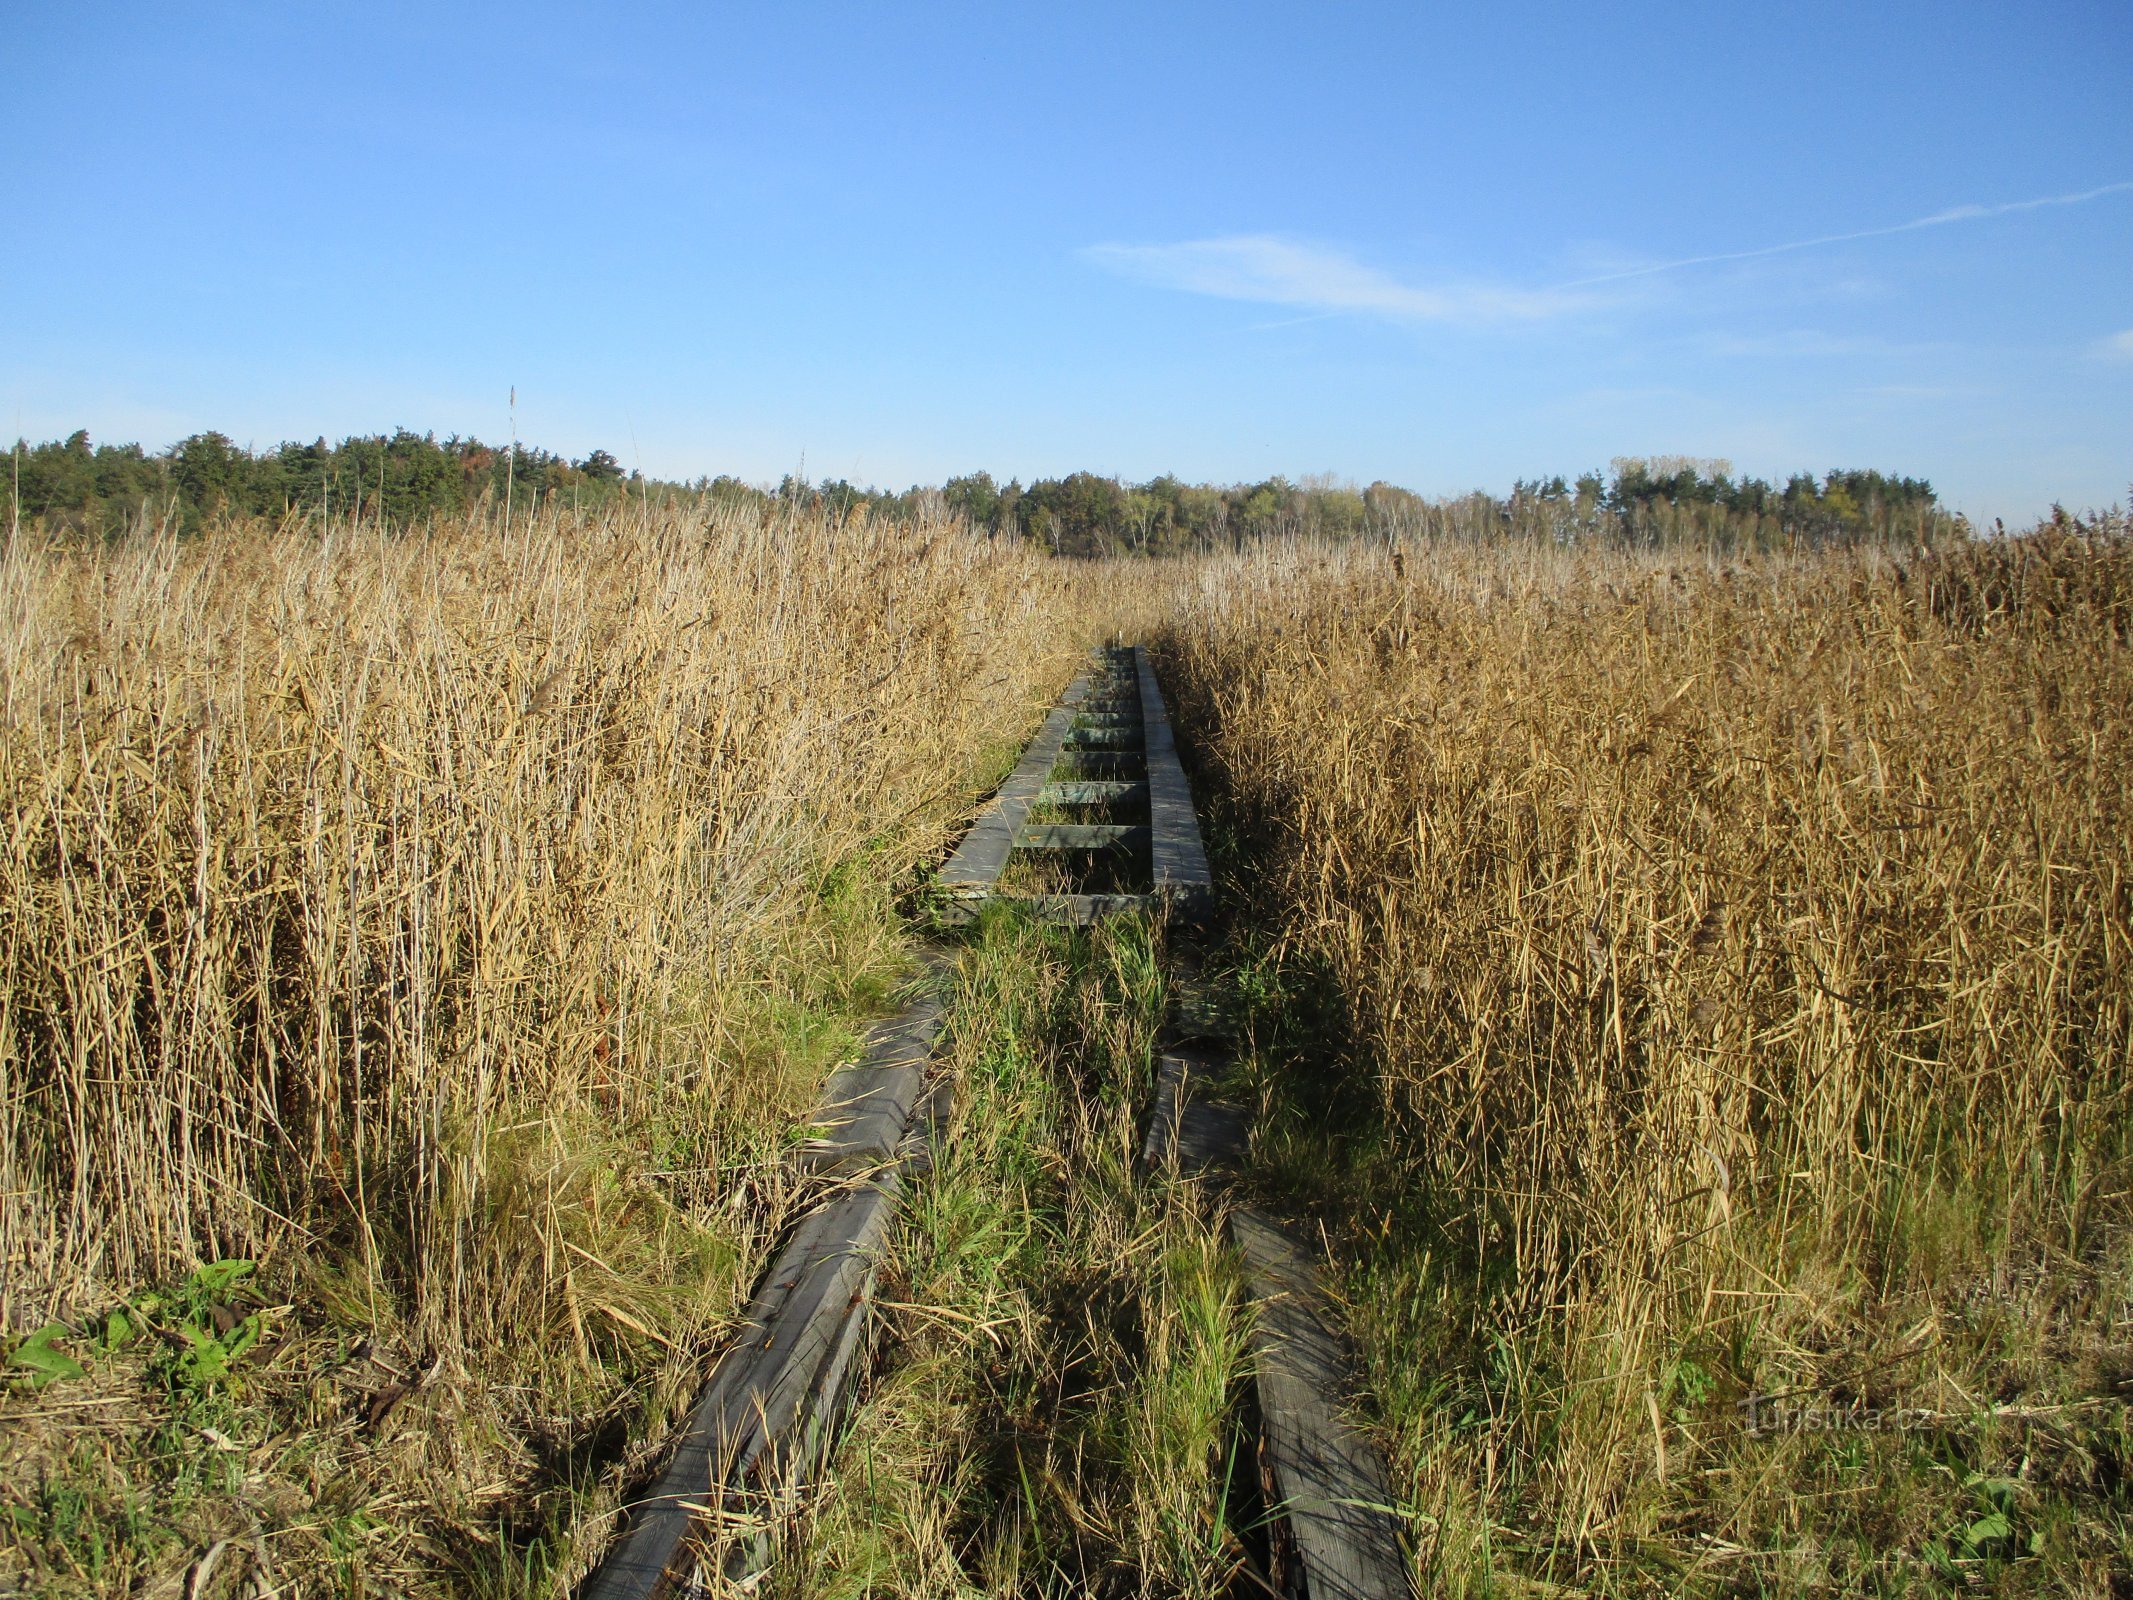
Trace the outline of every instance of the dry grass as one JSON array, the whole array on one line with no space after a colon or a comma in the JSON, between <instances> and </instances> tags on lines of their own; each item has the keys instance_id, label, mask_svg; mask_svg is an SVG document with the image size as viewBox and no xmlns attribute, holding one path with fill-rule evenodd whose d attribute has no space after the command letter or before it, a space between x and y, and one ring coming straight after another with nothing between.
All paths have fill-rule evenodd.
<instances>
[{"instance_id":1,"label":"dry grass","mask_svg":"<svg viewBox=\"0 0 2133 1600\"><path fill-rule=\"evenodd\" d=\"M2126 774L2133 769L2133 547L2109 529L1893 559L1871 553L1725 563L1508 550L1270 550L1210 569L1163 651L1249 928L1237 958L1258 1010L1272 1122L1259 1153L1293 1195L1346 1222L1354 1309L1416 1527L1419 1574L1451 1591L1819 1593L1944 1587L2113 1593L2133 1531L2123 1473L2133 1367L2128 1094L2133 1094L2133 857Z\"/></svg>"},{"instance_id":2,"label":"dry grass","mask_svg":"<svg viewBox=\"0 0 2133 1600\"><path fill-rule=\"evenodd\" d=\"M1090 574L942 528L676 510L587 524L550 517L508 539L479 521L411 535L226 528L201 539L18 549L0 570L0 783L9 833L0 878L0 1313L15 1332L65 1318L80 1357L119 1296L161 1284L169 1337L261 1312L265 1338L213 1381L152 1340L90 1363L90 1376L4 1399L16 1576L34 1569L54 1592L166 1591L225 1537L204 1593L260 1569L319 1574L319 1588L535 1593L571 1564L587 1487L612 1485L633 1443L673 1405L746 1284L784 1202L768 1161L812 1102L822 1069L901 974L895 891L997 772L1094 636ZM185 1287L194 1265L224 1257L260 1263L227 1293Z\"/></svg>"},{"instance_id":3,"label":"dry grass","mask_svg":"<svg viewBox=\"0 0 2133 1600\"><path fill-rule=\"evenodd\" d=\"M830 1063L904 972L896 899L1097 637L1164 625L1165 679L1239 909L1231 965L1252 1018L1260 1180L1331 1222L1425 1584L1474 1593L2109 1592L2133 1533L2124 1480L2133 1321L2128 787L2133 557L2122 537L2053 534L2010 546L1710 562L1517 546L1265 551L1203 564L1082 567L930 528L673 511L595 524L278 532L15 551L0 569L0 776L10 835L0 863L0 1311L13 1334L59 1317L87 1374L0 1397L0 1579L54 1594L553 1594L599 1545L604 1511L719 1340L793 1197L776 1163ZM967 1110L904 1230L881 1362L778 1592L1222 1594L1250 1584L1231 1471L1241 1324L1219 1234L1129 1168L1164 983L1148 929L1046 935L1002 921L980 930L952 1026ZM130 1294L157 1335L125 1342L111 1312Z\"/></svg>"},{"instance_id":4,"label":"dry grass","mask_svg":"<svg viewBox=\"0 0 2133 1600\"><path fill-rule=\"evenodd\" d=\"M877 1362L822 1486L765 1592L798 1600L973 1596L1219 1597L1239 1591L1254 1529L1236 1525L1229 1480L1254 1473L1233 1424L1246 1324L1220 1229L1188 1185L1146 1181L1133 1170L1166 998L1160 937L1145 922L1127 918L1085 932L1037 927L1012 914L989 914L962 957L951 1058L960 1086L956 1124L935 1174L912 1196L888 1272Z\"/></svg>"}]
</instances>

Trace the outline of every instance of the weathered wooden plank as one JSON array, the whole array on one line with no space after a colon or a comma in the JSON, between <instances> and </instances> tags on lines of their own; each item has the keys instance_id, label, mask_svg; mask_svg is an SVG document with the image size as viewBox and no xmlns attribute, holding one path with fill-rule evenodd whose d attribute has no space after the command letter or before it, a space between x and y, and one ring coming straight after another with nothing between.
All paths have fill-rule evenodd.
<instances>
[{"instance_id":1,"label":"weathered wooden plank","mask_svg":"<svg viewBox=\"0 0 2133 1600\"><path fill-rule=\"evenodd\" d=\"M782 1515L821 1461L864 1326L865 1309L905 1169L929 1171L933 1136L953 1108L950 1080L925 1077L943 1013L942 992L953 963L936 951L919 959L928 987L895 1017L875 1025L861 1059L830 1074L817 1120L826 1134L795 1151L796 1165L817 1173L862 1173L870 1180L839 1188L797 1222L758 1287L742 1330L711 1370L664 1472L643 1496L625 1507L625 1528L580 1600L660 1600L678 1594L695 1558L691 1532L725 1530L719 1562L730 1576L763 1558L767 1537L736 1532Z\"/></svg>"},{"instance_id":2,"label":"weathered wooden plank","mask_svg":"<svg viewBox=\"0 0 2133 1600\"><path fill-rule=\"evenodd\" d=\"M1146 799L1147 789L1144 783L1110 780L1066 780L1047 784L1038 794L1036 803L1051 805L1129 805Z\"/></svg>"},{"instance_id":3,"label":"weathered wooden plank","mask_svg":"<svg viewBox=\"0 0 2133 1600\"><path fill-rule=\"evenodd\" d=\"M626 1528L581 1594L581 1600L664 1600L687 1575L689 1534L699 1521L749 1524L780 1508L814 1467L824 1426L833 1415L858 1342L857 1324L884 1245L899 1183L893 1166L878 1179L844 1191L809 1215L794 1231L753 1301L743 1333L718 1364L693 1409L673 1458L649 1491L625 1506ZM754 1551L728 1552L745 1566Z\"/></svg>"},{"instance_id":4,"label":"weathered wooden plank","mask_svg":"<svg viewBox=\"0 0 2133 1600\"><path fill-rule=\"evenodd\" d=\"M915 1112L901 1148L904 1171L908 1175L925 1175L932 1173L936 1148L947 1136L955 1105L955 1078L945 1073L933 1079Z\"/></svg>"},{"instance_id":5,"label":"weathered wooden plank","mask_svg":"<svg viewBox=\"0 0 2133 1600\"><path fill-rule=\"evenodd\" d=\"M808 1253L788 1303L752 1360L738 1366L720 1401L718 1446L711 1459L726 1462L718 1505L727 1524L738 1522L752 1531L726 1556L727 1575L735 1578L763 1564L772 1526L796 1510L798 1495L819 1471L842 1400L853 1357L859 1347L872 1288L894 1214L900 1175L893 1166L882 1177L831 1203L832 1224L807 1243Z\"/></svg>"},{"instance_id":6,"label":"weathered wooden plank","mask_svg":"<svg viewBox=\"0 0 2133 1600\"><path fill-rule=\"evenodd\" d=\"M723 1522L740 1524L723 1564L728 1580L741 1580L761 1570L771 1560L775 1527L798 1511L802 1494L823 1471L849 1401L852 1363L864 1345L874 1285L903 1181L933 1172L935 1152L954 1112L954 1077L942 1073L928 1082L896 1147L895 1164L880 1174L872 1186L881 1198L863 1220L864 1236L849 1244L849 1227L835 1224L825 1231L807 1269L826 1280L819 1302L798 1294L785 1310L786 1318L805 1317L811 1325L835 1324L818 1362L809 1354L806 1334L792 1343L796 1354L758 1403L743 1395L743 1409L752 1403L760 1431L760 1449L730 1484L719 1506ZM848 1250L862 1258L865 1271L856 1283L830 1275L826 1259ZM849 1288L846 1299L838 1301L839 1288Z\"/></svg>"},{"instance_id":7,"label":"weathered wooden plank","mask_svg":"<svg viewBox=\"0 0 2133 1600\"><path fill-rule=\"evenodd\" d=\"M1197 1052L1173 1050L1158 1056L1156 1093L1141 1154L1142 1169L1156 1172L1174 1164L1180 1172L1193 1173L1212 1167L1241 1163L1249 1142L1250 1117L1242 1106L1199 1098L1195 1085L1213 1073L1212 1061Z\"/></svg>"},{"instance_id":8,"label":"weathered wooden plank","mask_svg":"<svg viewBox=\"0 0 2133 1600\"><path fill-rule=\"evenodd\" d=\"M796 1150L794 1160L802 1170L818 1174L848 1174L880 1167L893 1157L923 1083L941 1022L943 1003L937 994L926 994L896 1016L876 1025L860 1059L831 1073L814 1120L819 1131Z\"/></svg>"},{"instance_id":9,"label":"weathered wooden plank","mask_svg":"<svg viewBox=\"0 0 2133 1600\"><path fill-rule=\"evenodd\" d=\"M1143 894L1118 893L1114 894L1059 894L1019 897L1014 902L1029 915L1042 920L1087 927L1112 916L1129 915L1153 909L1156 903L1153 897Z\"/></svg>"},{"instance_id":10,"label":"weathered wooden plank","mask_svg":"<svg viewBox=\"0 0 2133 1600\"><path fill-rule=\"evenodd\" d=\"M1004 782L938 875L939 884L953 894L981 894L989 889L1007 863L1015 832L1021 825L1032 801L1044 786L1059 758L1061 747L1087 689L1086 677L1077 679L1043 723L1009 778Z\"/></svg>"},{"instance_id":11,"label":"weathered wooden plank","mask_svg":"<svg viewBox=\"0 0 2133 1600\"><path fill-rule=\"evenodd\" d=\"M1141 746L1141 731L1137 728L1099 728L1077 727L1069 730L1063 742L1065 750L1077 752L1088 750L1121 751L1136 750Z\"/></svg>"},{"instance_id":12,"label":"weathered wooden plank","mask_svg":"<svg viewBox=\"0 0 2133 1600\"><path fill-rule=\"evenodd\" d=\"M1340 1412L1346 1377L1345 1352L1329 1318L1308 1245L1262 1213L1242 1207L1230 1215L1230 1234L1245 1264L1247 1285L1256 1310L1252 1338L1264 1436L1264 1463L1270 1510L1284 1518L1304 1571L1304 1592L1314 1600L1405 1600L1411 1592L1399 1517L1390 1507L1388 1479L1382 1455Z\"/></svg>"},{"instance_id":13,"label":"weathered wooden plank","mask_svg":"<svg viewBox=\"0 0 2133 1600\"><path fill-rule=\"evenodd\" d=\"M1108 917L1152 910L1160 903L1150 894L1052 894L998 897L997 903L1015 908L1032 919L1086 926ZM955 926L967 925L978 920L980 901L949 902L940 908L941 920Z\"/></svg>"},{"instance_id":14,"label":"weathered wooden plank","mask_svg":"<svg viewBox=\"0 0 2133 1600\"><path fill-rule=\"evenodd\" d=\"M1100 776L1131 780L1143 778L1147 769L1140 750L1124 751L1077 749L1064 752L1067 763L1073 768L1073 781L1084 776Z\"/></svg>"},{"instance_id":15,"label":"weathered wooden plank","mask_svg":"<svg viewBox=\"0 0 2133 1600\"><path fill-rule=\"evenodd\" d=\"M1177 1122L1176 1153L1180 1170L1194 1173L1215 1167L1234 1167L1242 1163L1249 1144L1250 1118L1247 1109L1231 1103L1189 1099Z\"/></svg>"},{"instance_id":16,"label":"weathered wooden plank","mask_svg":"<svg viewBox=\"0 0 2133 1600\"><path fill-rule=\"evenodd\" d=\"M1145 650L1135 646L1134 653L1145 725L1145 767L1150 796L1152 886L1156 892L1186 916L1205 916L1212 908L1212 880L1188 785L1178 757L1162 697Z\"/></svg>"},{"instance_id":17,"label":"weathered wooden plank","mask_svg":"<svg viewBox=\"0 0 2133 1600\"><path fill-rule=\"evenodd\" d=\"M1178 1116L1184 1100L1190 1067L1184 1059L1172 1052L1158 1056L1154 1099L1139 1161L1144 1171L1157 1171L1168 1165L1175 1153Z\"/></svg>"},{"instance_id":18,"label":"weathered wooden plank","mask_svg":"<svg viewBox=\"0 0 2133 1600\"><path fill-rule=\"evenodd\" d=\"M1015 844L1016 849L1049 850L1133 849L1146 846L1150 830L1144 825L1082 824L1026 824L1016 833Z\"/></svg>"}]
</instances>

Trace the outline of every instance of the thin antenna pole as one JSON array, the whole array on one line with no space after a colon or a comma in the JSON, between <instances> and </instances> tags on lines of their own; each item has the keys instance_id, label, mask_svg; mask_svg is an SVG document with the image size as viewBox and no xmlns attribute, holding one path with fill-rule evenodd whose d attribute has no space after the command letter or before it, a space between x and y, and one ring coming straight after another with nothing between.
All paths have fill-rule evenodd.
<instances>
[{"instance_id":1,"label":"thin antenna pole","mask_svg":"<svg viewBox=\"0 0 2133 1600\"><path fill-rule=\"evenodd\" d=\"M515 403L515 384L510 389L509 411L510 417L510 440L507 457L507 482L504 532L507 539L510 533L516 446Z\"/></svg>"},{"instance_id":2,"label":"thin antenna pole","mask_svg":"<svg viewBox=\"0 0 2133 1600\"><path fill-rule=\"evenodd\" d=\"M640 531L645 527L648 520L648 482L642 470L641 451L632 426L630 432L632 455L640 485L640 500L639 519ZM627 487L625 483L624 490L625 508L627 504Z\"/></svg>"}]
</instances>

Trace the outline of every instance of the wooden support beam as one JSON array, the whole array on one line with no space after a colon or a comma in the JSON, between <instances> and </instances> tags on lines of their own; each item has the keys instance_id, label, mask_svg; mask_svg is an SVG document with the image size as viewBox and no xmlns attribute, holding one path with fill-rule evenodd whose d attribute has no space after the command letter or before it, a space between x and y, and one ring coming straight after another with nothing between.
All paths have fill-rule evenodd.
<instances>
[{"instance_id":1,"label":"wooden support beam","mask_svg":"<svg viewBox=\"0 0 2133 1600\"><path fill-rule=\"evenodd\" d=\"M1145 729L1145 766L1150 797L1152 883L1155 892L1188 918L1205 917L1212 909L1212 880L1188 785L1177 755L1164 703L1145 650L1136 646L1134 650Z\"/></svg>"},{"instance_id":2,"label":"wooden support beam","mask_svg":"<svg viewBox=\"0 0 2133 1600\"><path fill-rule=\"evenodd\" d=\"M1036 920L1086 926L1110 917L1154 910L1160 903L1153 895L1126 893L1122 894L1054 894L1019 896L1005 895L995 897L993 903L1011 907ZM937 908L942 921L956 927L976 922L983 901L969 900L949 902Z\"/></svg>"},{"instance_id":3,"label":"wooden support beam","mask_svg":"<svg viewBox=\"0 0 2133 1600\"><path fill-rule=\"evenodd\" d=\"M1137 779L1145 775L1146 767L1142 753L1138 750L1124 751L1077 749L1064 752L1066 761L1079 774L1102 774L1118 778Z\"/></svg>"},{"instance_id":4,"label":"wooden support beam","mask_svg":"<svg viewBox=\"0 0 2133 1600\"><path fill-rule=\"evenodd\" d=\"M953 895L981 895L989 890L1006 864L1016 831L1022 825L1030 805L1049 778L1075 714L1087 691L1087 677L1075 679L1060 704L1050 712L1013 772L978 817L972 828L939 873L938 883Z\"/></svg>"},{"instance_id":5,"label":"wooden support beam","mask_svg":"<svg viewBox=\"0 0 2133 1600\"><path fill-rule=\"evenodd\" d=\"M1076 727L1069 730L1063 742L1064 748L1070 751L1092 750L1125 751L1137 750L1141 744L1141 734L1137 728L1100 728Z\"/></svg>"},{"instance_id":6,"label":"wooden support beam","mask_svg":"<svg viewBox=\"0 0 2133 1600\"><path fill-rule=\"evenodd\" d=\"M668 1600L690 1576L692 1531L703 1525L722 1568L745 1570L760 1561L761 1530L719 1543L718 1528L764 1530L783 1512L819 1462L859 1340L865 1305L885 1243L900 1181L893 1166L878 1179L846 1190L812 1213L796 1228L752 1302L745 1330L718 1364L693 1410L675 1454L649 1492L625 1505L626 1527L604 1563L580 1593L581 1600Z\"/></svg>"},{"instance_id":7,"label":"wooden support beam","mask_svg":"<svg viewBox=\"0 0 2133 1600\"><path fill-rule=\"evenodd\" d=\"M939 994L928 993L891 1020L875 1025L862 1058L831 1073L815 1118L818 1133L795 1152L793 1160L802 1171L825 1175L843 1175L877 1170L893 1159L926 1077L944 1006Z\"/></svg>"},{"instance_id":8,"label":"wooden support beam","mask_svg":"<svg viewBox=\"0 0 2133 1600\"><path fill-rule=\"evenodd\" d=\"M1302 1590L1313 1600L1406 1600L1411 1591L1399 1516L1392 1510L1385 1462L1373 1444L1341 1415L1346 1376L1345 1352L1331 1320L1308 1244L1261 1212L1242 1207L1230 1215L1230 1234L1245 1264L1247 1285L1256 1310L1252 1335L1264 1438L1263 1466L1269 1510L1284 1519L1303 1572Z\"/></svg>"},{"instance_id":9,"label":"wooden support beam","mask_svg":"<svg viewBox=\"0 0 2133 1600\"><path fill-rule=\"evenodd\" d=\"M1128 915L1150 911L1159 903L1147 894L1115 893L1111 894L1060 894L1020 897L1013 902L1038 919L1088 927L1111 916Z\"/></svg>"},{"instance_id":10,"label":"wooden support beam","mask_svg":"<svg viewBox=\"0 0 2133 1600\"><path fill-rule=\"evenodd\" d=\"M1048 783L1038 794L1036 803L1048 805L1125 805L1146 801L1148 789L1144 783L1101 780L1070 780Z\"/></svg>"},{"instance_id":11,"label":"wooden support beam","mask_svg":"<svg viewBox=\"0 0 2133 1600\"><path fill-rule=\"evenodd\" d=\"M1014 848L1044 850L1131 849L1143 847L1148 843L1149 829L1145 826L1098 824L1025 824L1016 834Z\"/></svg>"}]
</instances>

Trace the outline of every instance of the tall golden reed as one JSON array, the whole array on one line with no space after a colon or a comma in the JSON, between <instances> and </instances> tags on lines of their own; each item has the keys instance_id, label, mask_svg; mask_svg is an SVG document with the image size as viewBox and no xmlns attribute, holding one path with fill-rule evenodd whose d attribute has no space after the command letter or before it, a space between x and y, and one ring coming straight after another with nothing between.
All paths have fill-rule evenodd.
<instances>
[{"instance_id":1,"label":"tall golden reed","mask_svg":"<svg viewBox=\"0 0 2133 1600\"><path fill-rule=\"evenodd\" d=\"M1747 1436L1741 1401L1775 1394L1839 1419L1894 1404L1942 1419L1989 1475L2030 1459L1989 1413L1996 1400L2082 1406L2129 1286L2127 1133L2133 1129L2133 545L2064 533L1896 558L1875 552L1725 561L1510 548L1270 549L1209 570L1165 647L1224 824L1258 866L1252 907L1293 987L1345 1022L1348 1083L1381 1110L1387 1131L1347 1189L1366 1273L1357 1314L1396 1422L1426 1577L1458 1587L1493 1563L1587 1583L1658 1540L1679 1583L1702 1562L1784 1588L1865 1582L1868 1569L1980 1524L1957 1472L1906 1513L1902 1441L1859 1432L1849 1469L1829 1442ZM1743 1550L1794 1549L1797 1571L1723 1565ZM2066 1534L2068 1563L2104 1561L2098 1535Z\"/></svg>"},{"instance_id":2,"label":"tall golden reed","mask_svg":"<svg viewBox=\"0 0 2133 1600\"><path fill-rule=\"evenodd\" d=\"M394 1286L427 1339L491 1329L517 1293L538 1327L561 1315L565 1234L513 1190L525 1150L584 1128L635 1141L640 1163L661 1139L710 1137L721 1114L756 1127L803 1112L816 1085L783 1081L736 1045L736 1020L774 988L795 936L834 891L880 891L932 847L1086 642L1067 604L1072 574L952 528L689 508L631 509L599 523L549 513L506 538L480 518L419 533L231 527L198 539L17 547L0 573L0 801L9 823L0 869L0 1314L19 1326L203 1259L294 1246L350 1253Z\"/></svg>"}]
</instances>

